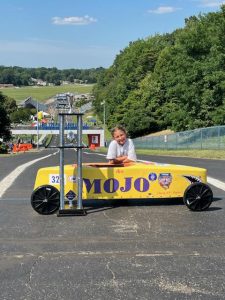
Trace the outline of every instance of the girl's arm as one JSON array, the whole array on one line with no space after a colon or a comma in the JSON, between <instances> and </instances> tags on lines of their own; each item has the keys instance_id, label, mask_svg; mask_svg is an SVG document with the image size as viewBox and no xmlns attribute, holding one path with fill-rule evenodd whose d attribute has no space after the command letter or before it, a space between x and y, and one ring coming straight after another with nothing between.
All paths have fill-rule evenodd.
<instances>
[{"instance_id":1,"label":"girl's arm","mask_svg":"<svg viewBox=\"0 0 225 300\"><path fill-rule=\"evenodd\" d=\"M109 160L109 164L117 164L131 162L134 160L131 160L127 157L129 156L120 156L122 157L118 157L114 159Z\"/></svg>"}]
</instances>

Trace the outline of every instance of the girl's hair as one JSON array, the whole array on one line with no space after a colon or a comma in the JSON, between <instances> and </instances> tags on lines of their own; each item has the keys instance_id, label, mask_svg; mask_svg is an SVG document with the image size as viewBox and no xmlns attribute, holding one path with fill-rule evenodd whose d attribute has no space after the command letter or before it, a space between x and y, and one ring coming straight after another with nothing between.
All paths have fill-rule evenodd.
<instances>
[{"instance_id":1,"label":"girl's hair","mask_svg":"<svg viewBox=\"0 0 225 300\"><path fill-rule=\"evenodd\" d=\"M111 128L111 132L112 138L114 136L114 132L117 130L121 130L122 131L127 135L127 132L124 126L120 125L115 126L112 130Z\"/></svg>"}]
</instances>

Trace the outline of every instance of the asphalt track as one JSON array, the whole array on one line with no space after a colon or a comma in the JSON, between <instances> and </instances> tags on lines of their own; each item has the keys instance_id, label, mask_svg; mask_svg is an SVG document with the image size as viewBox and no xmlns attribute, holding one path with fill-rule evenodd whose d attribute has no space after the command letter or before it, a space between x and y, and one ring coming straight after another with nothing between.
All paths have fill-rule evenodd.
<instances>
[{"instance_id":1,"label":"asphalt track","mask_svg":"<svg viewBox=\"0 0 225 300\"><path fill-rule=\"evenodd\" d=\"M208 211L198 213L189 211L180 201L144 200L130 200L124 204L118 201L90 201L86 204L88 214L84 217L72 217L58 218L54 215L46 216L38 215L31 207L29 200L32 191L37 170L41 167L58 165L59 157L55 150L45 150L38 153L30 153L0 158L0 193L3 188L2 182L7 177L13 184L5 191L0 200L0 299L14 300L37 299L182 299L225 299L225 201L225 194L224 190L211 186L214 193L214 201ZM182 158L138 156L143 160L207 167L209 176L225 183L225 161ZM85 162L105 161L105 157L92 152L83 156ZM66 153L65 163L70 163L76 160L76 153L69 149ZM21 170L16 168L45 156L47 157ZM10 173L15 175L10 178Z\"/></svg>"}]
</instances>

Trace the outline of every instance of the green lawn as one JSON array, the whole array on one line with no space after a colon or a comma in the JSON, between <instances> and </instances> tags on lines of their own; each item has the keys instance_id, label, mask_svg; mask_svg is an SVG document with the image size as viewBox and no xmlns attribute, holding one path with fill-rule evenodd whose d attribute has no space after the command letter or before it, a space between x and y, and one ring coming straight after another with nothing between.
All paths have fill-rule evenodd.
<instances>
[{"instance_id":1,"label":"green lawn","mask_svg":"<svg viewBox=\"0 0 225 300\"><path fill-rule=\"evenodd\" d=\"M153 149L155 150L145 149L136 149L136 152L140 154L156 155L169 156L189 157L196 158L216 159L221 159L225 160L225 150L197 150L199 149L193 150L159 150Z\"/></svg>"},{"instance_id":2,"label":"green lawn","mask_svg":"<svg viewBox=\"0 0 225 300\"><path fill-rule=\"evenodd\" d=\"M44 101L56 95L56 94L69 92L73 93L77 92L78 93L88 93L92 92L93 85L84 85L73 84L69 85L58 86L36 87L32 87L10 88L4 88L0 89L0 91L3 94L13 98L14 99L18 102L22 101L27 98L31 96L33 98L39 101Z\"/></svg>"},{"instance_id":3,"label":"green lawn","mask_svg":"<svg viewBox=\"0 0 225 300\"><path fill-rule=\"evenodd\" d=\"M142 154L150 155L167 156L187 157L197 158L216 159L220 159L225 160L225 150L161 150L141 149L137 149L136 147L136 153L141 155ZM100 151L105 153L107 152L107 148L103 148L105 147L101 148L100 147Z\"/></svg>"}]
</instances>

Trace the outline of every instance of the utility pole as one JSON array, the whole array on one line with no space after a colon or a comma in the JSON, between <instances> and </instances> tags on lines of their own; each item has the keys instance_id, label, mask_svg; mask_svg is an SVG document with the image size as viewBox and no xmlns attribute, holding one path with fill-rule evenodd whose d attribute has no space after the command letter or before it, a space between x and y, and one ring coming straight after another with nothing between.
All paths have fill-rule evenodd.
<instances>
[{"instance_id":1,"label":"utility pole","mask_svg":"<svg viewBox=\"0 0 225 300\"><path fill-rule=\"evenodd\" d=\"M105 137L106 133L106 110L105 99L102 103L101 101L101 105L103 105L103 122L104 136L104 146L106 146L106 141Z\"/></svg>"},{"instance_id":2,"label":"utility pole","mask_svg":"<svg viewBox=\"0 0 225 300\"><path fill-rule=\"evenodd\" d=\"M37 113L37 150L39 150L39 125L38 114L39 108L38 99L36 103Z\"/></svg>"}]
</instances>

